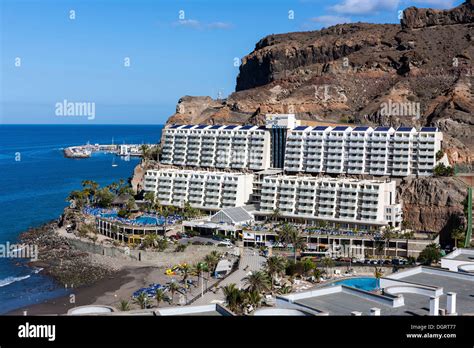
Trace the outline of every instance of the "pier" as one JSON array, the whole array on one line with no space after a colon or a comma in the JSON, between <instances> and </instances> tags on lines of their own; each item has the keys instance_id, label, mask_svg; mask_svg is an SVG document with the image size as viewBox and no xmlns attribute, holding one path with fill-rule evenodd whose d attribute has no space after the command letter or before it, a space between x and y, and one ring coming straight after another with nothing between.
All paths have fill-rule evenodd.
<instances>
[{"instance_id":1,"label":"pier","mask_svg":"<svg viewBox=\"0 0 474 348\"><path fill-rule=\"evenodd\" d=\"M93 153L97 153L98 152L116 154L114 155L127 157L130 156L142 156L142 146L145 145L151 148L157 145L152 144L124 144L120 145L112 144L89 144L84 145L74 146L68 147L64 149L64 156L68 158L87 158L91 157Z\"/></svg>"}]
</instances>

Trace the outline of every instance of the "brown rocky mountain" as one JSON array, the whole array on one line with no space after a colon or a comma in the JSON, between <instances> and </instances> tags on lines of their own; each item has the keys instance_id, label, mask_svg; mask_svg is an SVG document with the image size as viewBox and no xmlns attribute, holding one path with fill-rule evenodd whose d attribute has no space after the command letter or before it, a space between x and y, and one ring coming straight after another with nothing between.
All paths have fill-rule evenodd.
<instances>
[{"instance_id":1,"label":"brown rocky mountain","mask_svg":"<svg viewBox=\"0 0 474 348\"><path fill-rule=\"evenodd\" d=\"M444 11L411 7L405 10L401 25L356 23L339 25L318 31L300 32L267 36L258 42L253 52L242 59L235 92L223 100L214 100L209 97L182 97L178 103L176 113L168 119L169 123L212 123L259 124L263 122L265 113L291 112L296 113L298 118L304 121L382 125L438 126L445 134L444 146L452 162L472 162L474 158L474 129L471 61L474 56L474 45L473 0L469 0L452 10ZM414 107L400 114L392 105Z\"/></svg>"}]
</instances>

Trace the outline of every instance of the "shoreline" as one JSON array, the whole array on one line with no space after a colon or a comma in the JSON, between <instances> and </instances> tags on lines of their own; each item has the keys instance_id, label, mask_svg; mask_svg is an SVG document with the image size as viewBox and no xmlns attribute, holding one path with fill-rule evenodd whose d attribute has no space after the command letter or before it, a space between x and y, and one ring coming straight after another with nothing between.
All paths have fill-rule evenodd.
<instances>
[{"instance_id":1,"label":"shoreline","mask_svg":"<svg viewBox=\"0 0 474 348\"><path fill-rule=\"evenodd\" d=\"M9 316L23 316L25 310L28 316L35 315L65 315L69 309L79 306L94 304L100 297L109 293L117 291L123 285L133 281L133 276L130 275L131 269L123 269L115 274L106 278L104 278L91 285L69 290L70 291L68 295L44 301L45 302L22 307L3 314ZM74 303L71 303L72 295L74 295Z\"/></svg>"}]
</instances>

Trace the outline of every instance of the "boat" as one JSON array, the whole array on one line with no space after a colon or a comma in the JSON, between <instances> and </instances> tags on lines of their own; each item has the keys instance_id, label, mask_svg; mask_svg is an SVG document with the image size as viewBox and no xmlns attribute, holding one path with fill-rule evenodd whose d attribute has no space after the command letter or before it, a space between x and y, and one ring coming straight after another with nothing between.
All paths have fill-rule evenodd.
<instances>
[{"instance_id":1,"label":"boat","mask_svg":"<svg viewBox=\"0 0 474 348\"><path fill-rule=\"evenodd\" d=\"M114 156L112 163L112 167L116 167L119 165L115 163L115 158Z\"/></svg>"}]
</instances>

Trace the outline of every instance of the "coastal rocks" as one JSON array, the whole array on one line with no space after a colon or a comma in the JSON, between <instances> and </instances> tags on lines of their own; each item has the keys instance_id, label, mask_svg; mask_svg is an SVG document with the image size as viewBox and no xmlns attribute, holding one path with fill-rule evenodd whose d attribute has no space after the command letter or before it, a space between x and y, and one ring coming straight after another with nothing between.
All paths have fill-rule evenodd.
<instances>
[{"instance_id":1,"label":"coastal rocks","mask_svg":"<svg viewBox=\"0 0 474 348\"><path fill-rule=\"evenodd\" d=\"M20 238L21 242L30 245L38 245L38 260L30 262L30 266L44 268L43 273L49 275L59 283L65 286L71 287L72 286L77 287L91 284L99 280L114 274L114 270L108 267L92 262L88 254L77 250L72 247L68 240L56 234L54 230L56 227L56 223L49 223L39 227L31 229L21 235Z\"/></svg>"},{"instance_id":2,"label":"coastal rocks","mask_svg":"<svg viewBox=\"0 0 474 348\"><path fill-rule=\"evenodd\" d=\"M445 10L438 10L423 8L410 7L404 10L403 14L403 18L401 21L402 28L414 29L440 25L448 25L468 23L474 22L474 4L473 0L468 0L461 5L453 9L447 11Z\"/></svg>"},{"instance_id":3,"label":"coastal rocks","mask_svg":"<svg viewBox=\"0 0 474 348\"><path fill-rule=\"evenodd\" d=\"M399 198L403 203L403 216L408 228L416 230L423 230L427 231L440 232L440 237L449 239L449 232L453 227L457 227L459 223L465 224L464 209L464 202L467 196L467 185L456 177L430 177L422 178L409 178L403 179L398 187L398 194Z\"/></svg>"}]
</instances>

